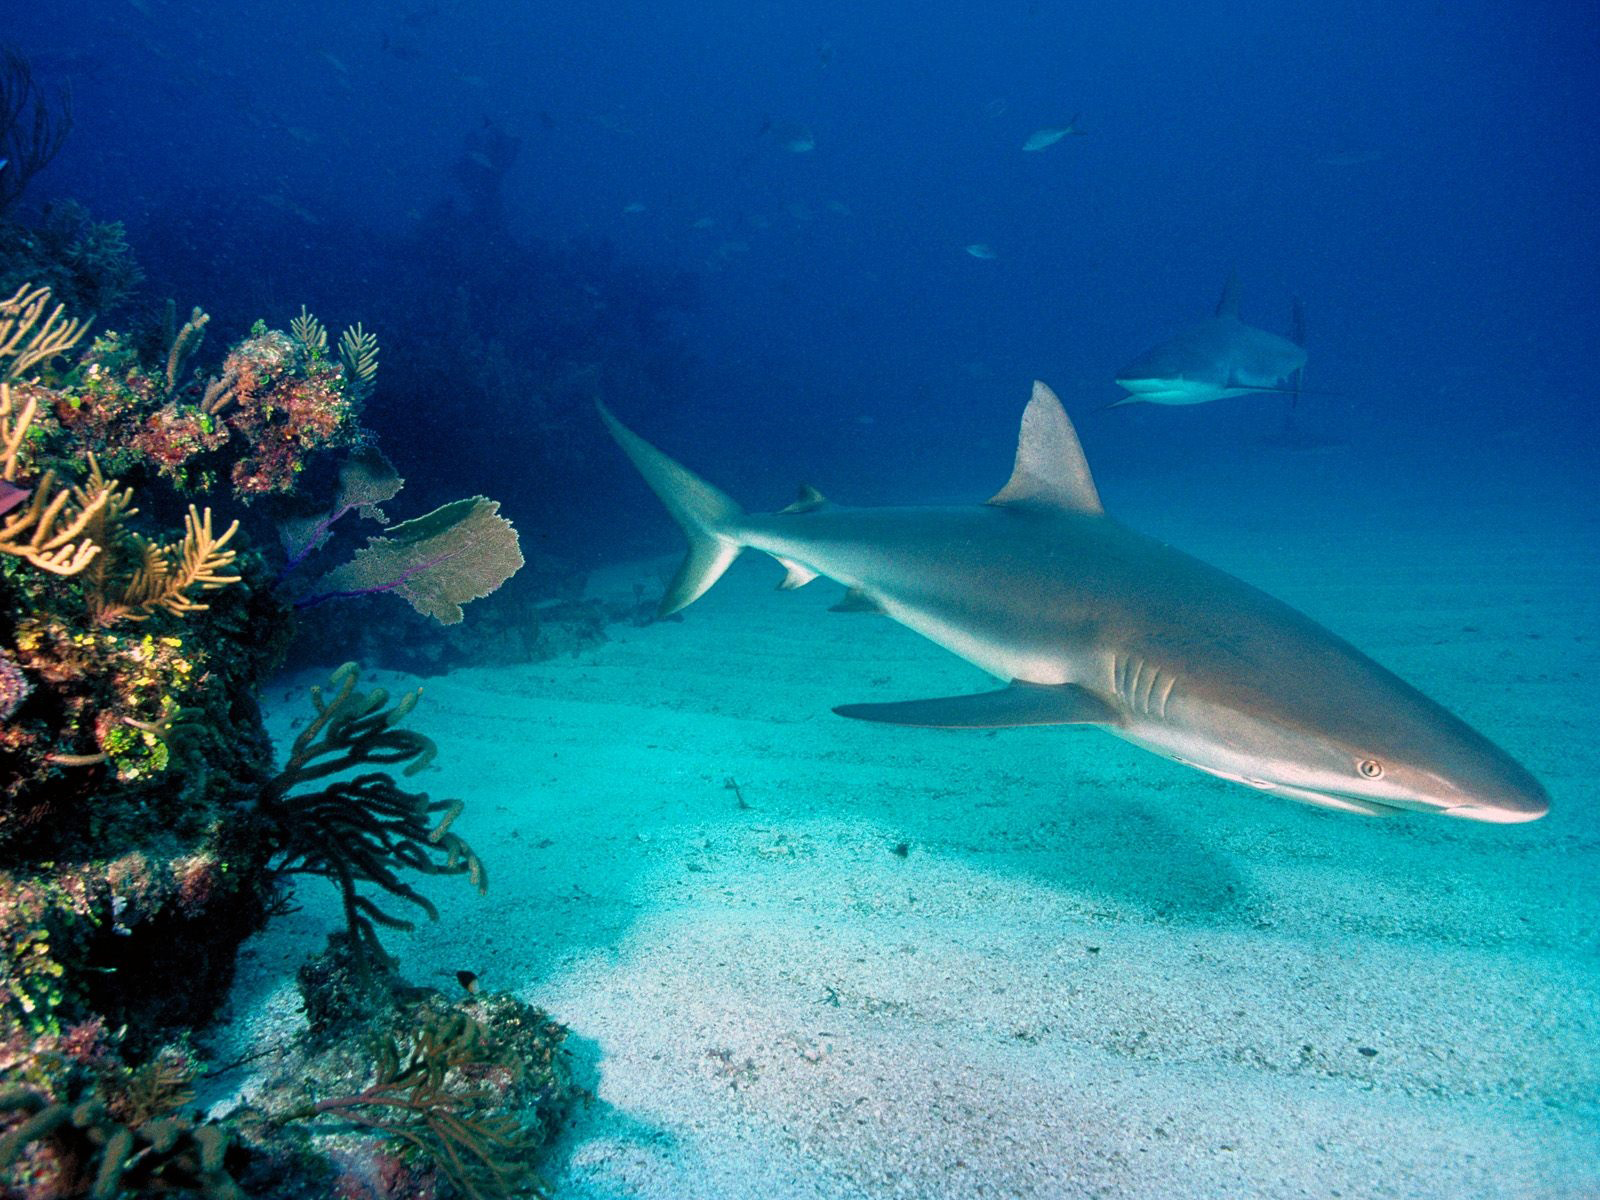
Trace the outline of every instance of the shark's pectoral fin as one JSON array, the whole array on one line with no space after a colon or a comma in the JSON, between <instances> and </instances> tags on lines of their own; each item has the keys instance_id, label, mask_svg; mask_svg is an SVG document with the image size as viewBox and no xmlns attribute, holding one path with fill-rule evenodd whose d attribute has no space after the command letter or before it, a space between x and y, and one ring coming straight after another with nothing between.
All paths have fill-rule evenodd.
<instances>
[{"instance_id":1,"label":"shark's pectoral fin","mask_svg":"<svg viewBox=\"0 0 1600 1200\"><path fill-rule=\"evenodd\" d=\"M1080 724L1117 724L1118 715L1111 705L1094 693L1076 684L1043 685L1014 680L1009 686L992 692L923 700L838 706L832 711L848 718L908 726L944 728L996 728Z\"/></svg>"}]
</instances>

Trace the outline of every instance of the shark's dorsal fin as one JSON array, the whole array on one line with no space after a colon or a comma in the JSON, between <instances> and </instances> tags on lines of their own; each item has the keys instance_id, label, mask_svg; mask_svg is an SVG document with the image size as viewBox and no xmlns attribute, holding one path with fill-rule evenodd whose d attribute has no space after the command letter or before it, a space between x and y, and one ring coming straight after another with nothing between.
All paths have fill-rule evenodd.
<instances>
[{"instance_id":1,"label":"shark's dorsal fin","mask_svg":"<svg viewBox=\"0 0 1600 1200\"><path fill-rule=\"evenodd\" d=\"M1238 318L1240 309L1240 296L1241 286L1236 272L1231 271L1215 310L1215 317L1231 317Z\"/></svg>"},{"instance_id":2,"label":"shark's dorsal fin","mask_svg":"<svg viewBox=\"0 0 1600 1200\"><path fill-rule=\"evenodd\" d=\"M1007 484L987 503L1002 506L1027 506L1099 514L1104 511L1075 430L1055 393L1043 383L1035 380L1032 396L1023 416L1013 472Z\"/></svg>"}]
</instances>

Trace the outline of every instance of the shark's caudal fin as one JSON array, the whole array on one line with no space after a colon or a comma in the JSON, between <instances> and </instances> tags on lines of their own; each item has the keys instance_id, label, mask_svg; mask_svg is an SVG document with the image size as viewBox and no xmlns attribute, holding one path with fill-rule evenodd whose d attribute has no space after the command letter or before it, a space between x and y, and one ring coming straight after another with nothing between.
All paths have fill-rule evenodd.
<instances>
[{"instance_id":1,"label":"shark's caudal fin","mask_svg":"<svg viewBox=\"0 0 1600 1200\"><path fill-rule=\"evenodd\" d=\"M1104 511L1075 430L1055 393L1042 382L1035 381L1032 396L1023 416L1013 472L1005 487L987 502L992 505L1044 507L1099 514Z\"/></svg>"},{"instance_id":2,"label":"shark's caudal fin","mask_svg":"<svg viewBox=\"0 0 1600 1200\"><path fill-rule=\"evenodd\" d=\"M602 403L596 406L606 427L683 529L689 541L688 553L660 602L660 614L665 616L681 610L707 591L725 571L742 549L737 530L744 511L738 504L629 430Z\"/></svg>"},{"instance_id":3,"label":"shark's caudal fin","mask_svg":"<svg viewBox=\"0 0 1600 1200\"><path fill-rule=\"evenodd\" d=\"M1304 302L1298 295L1292 299L1290 340L1303 349L1307 346L1306 310ZM1304 384L1304 365L1293 373L1290 381L1292 389L1285 425L1286 429L1292 421L1292 415L1298 404Z\"/></svg>"}]
</instances>

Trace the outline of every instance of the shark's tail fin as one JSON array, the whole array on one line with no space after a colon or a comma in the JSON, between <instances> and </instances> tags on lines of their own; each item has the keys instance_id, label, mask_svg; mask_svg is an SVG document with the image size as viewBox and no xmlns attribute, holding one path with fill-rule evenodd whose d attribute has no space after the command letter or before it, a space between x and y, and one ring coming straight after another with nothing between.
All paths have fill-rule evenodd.
<instances>
[{"instance_id":1,"label":"shark's tail fin","mask_svg":"<svg viewBox=\"0 0 1600 1200\"><path fill-rule=\"evenodd\" d=\"M1240 309L1241 286L1237 271L1231 271L1215 310L1215 316L1220 317L1231 317L1238 318Z\"/></svg>"},{"instance_id":2,"label":"shark's tail fin","mask_svg":"<svg viewBox=\"0 0 1600 1200\"><path fill-rule=\"evenodd\" d=\"M721 576L743 548L737 530L744 511L733 500L623 426L602 403L596 406L609 431L686 533L689 543L688 553L661 600L659 613L664 617L682 609L706 592Z\"/></svg>"}]
</instances>

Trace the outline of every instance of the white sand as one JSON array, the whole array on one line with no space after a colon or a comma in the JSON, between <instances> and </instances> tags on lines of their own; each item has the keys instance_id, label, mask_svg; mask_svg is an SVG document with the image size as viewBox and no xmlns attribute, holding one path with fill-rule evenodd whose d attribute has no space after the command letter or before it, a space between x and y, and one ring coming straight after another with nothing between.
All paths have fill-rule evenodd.
<instances>
[{"instance_id":1,"label":"white sand","mask_svg":"<svg viewBox=\"0 0 1600 1200\"><path fill-rule=\"evenodd\" d=\"M771 563L743 562L680 622L612 629L612 642L575 659L432 679L413 722L442 748L427 788L470 801L459 825L491 866L489 897L440 880L441 922L389 940L414 978L448 988L458 967L547 1008L566 1025L597 1096L568 1134L555 1175L561 1195L580 1197L1236 1197L1240 1196L1571 1197L1600 1194L1600 981L1595 952L1600 847L1594 719L1600 567L1514 533L1382 532L1376 556L1342 543L1332 558L1363 570L1329 569L1326 546L1242 529L1192 548L1318 615L1521 755L1551 787L1556 809L1543 823L1507 829L1416 817L1379 821L1300 808L1188 772L1095 732L1046 729L985 734L889 729L834 718L831 703L944 694L988 686L977 672L879 617L827 613L833 585L774 595ZM336 920L330 890L305 883L304 909L253 943L235 1007L234 1037L269 1036L293 1015L292 968ZM270 696L278 735L304 703L288 682ZM626 596L644 566L595 581Z\"/></svg>"}]
</instances>

